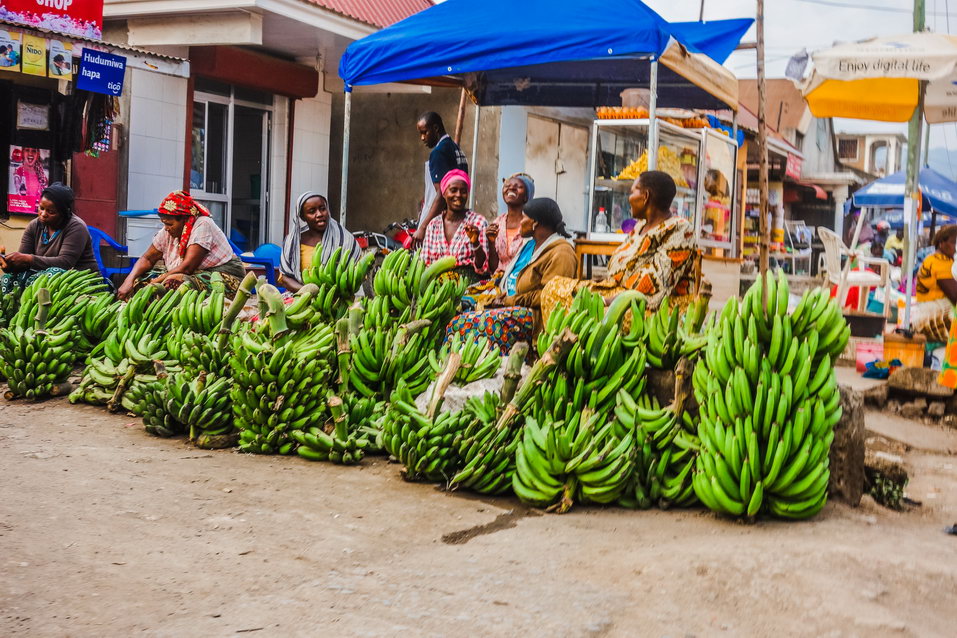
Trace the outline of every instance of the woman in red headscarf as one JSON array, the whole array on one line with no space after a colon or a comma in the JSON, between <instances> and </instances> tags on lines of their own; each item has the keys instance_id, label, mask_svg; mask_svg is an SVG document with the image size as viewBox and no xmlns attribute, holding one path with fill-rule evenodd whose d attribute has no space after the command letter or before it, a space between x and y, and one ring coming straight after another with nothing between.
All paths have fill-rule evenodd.
<instances>
[{"instance_id":1,"label":"woman in red headscarf","mask_svg":"<svg viewBox=\"0 0 957 638\"><path fill-rule=\"evenodd\" d=\"M209 211L184 191L175 191L166 197L158 209L158 213L164 228L157 232L145 254L139 258L117 293L121 299L126 299L138 288L148 283L162 283L169 288L175 288L187 280L192 287L202 290L208 287L212 272L219 272L225 283L228 295L236 290L244 274L242 262L234 253L225 235L210 217ZM163 265L156 265L162 259Z\"/></svg>"}]
</instances>

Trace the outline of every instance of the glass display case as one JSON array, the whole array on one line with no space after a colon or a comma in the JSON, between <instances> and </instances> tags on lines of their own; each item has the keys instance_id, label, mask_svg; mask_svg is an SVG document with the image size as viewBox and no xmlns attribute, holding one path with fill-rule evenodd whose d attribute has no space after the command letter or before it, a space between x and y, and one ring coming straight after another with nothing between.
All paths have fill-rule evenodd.
<instances>
[{"instance_id":1,"label":"glass display case","mask_svg":"<svg viewBox=\"0 0 957 638\"><path fill-rule=\"evenodd\" d=\"M684 128L659 120L659 141L657 168L671 175L676 182L677 192L672 211L693 223L703 253L724 256L734 256L739 223L734 212L737 144L717 129L704 128L698 129ZM628 196L633 180L648 167L649 119L625 120L601 119L595 121L593 126L592 187L589 198L589 238L615 240L615 233L629 231L628 221L631 217Z\"/></svg>"},{"instance_id":2,"label":"glass display case","mask_svg":"<svg viewBox=\"0 0 957 638\"><path fill-rule=\"evenodd\" d=\"M593 238L628 229L622 224L631 218L628 196L633 180L648 167L649 119L634 120L595 120L593 129L594 151L592 155L593 186L590 195L589 236ZM698 163L701 144L701 132L683 129L665 122L659 122L659 147L657 161L658 169L669 173L675 180L678 192L673 205L674 212L694 223L697 209L699 174Z\"/></svg>"}]
</instances>

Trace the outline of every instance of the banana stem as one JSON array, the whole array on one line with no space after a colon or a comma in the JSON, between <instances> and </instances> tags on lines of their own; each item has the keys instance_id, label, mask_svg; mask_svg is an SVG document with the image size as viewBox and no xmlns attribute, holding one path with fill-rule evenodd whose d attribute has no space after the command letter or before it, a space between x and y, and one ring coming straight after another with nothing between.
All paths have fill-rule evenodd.
<instances>
[{"instance_id":1,"label":"banana stem","mask_svg":"<svg viewBox=\"0 0 957 638\"><path fill-rule=\"evenodd\" d=\"M426 416L432 422L444 398L445 393L452 382L461 365L461 355L453 351L449 356L444 368L436 380L429 403Z\"/></svg>"},{"instance_id":2,"label":"banana stem","mask_svg":"<svg viewBox=\"0 0 957 638\"><path fill-rule=\"evenodd\" d=\"M46 322L48 317L51 301L50 291L46 288L40 288L37 292L37 298L38 308L35 317L37 331L45 331L46 327Z\"/></svg>"},{"instance_id":3,"label":"banana stem","mask_svg":"<svg viewBox=\"0 0 957 638\"><path fill-rule=\"evenodd\" d=\"M504 380L500 392L500 405L507 405L513 398L519 382L521 378L522 367L529 348L528 342L519 342L512 349L506 364L506 369L504 373Z\"/></svg>"},{"instance_id":4,"label":"banana stem","mask_svg":"<svg viewBox=\"0 0 957 638\"><path fill-rule=\"evenodd\" d=\"M350 310L350 318L343 318L336 322L337 353L338 371L339 375L337 379L340 393L345 394L348 390L348 373L351 350L349 341L352 313Z\"/></svg>"},{"instance_id":5,"label":"banana stem","mask_svg":"<svg viewBox=\"0 0 957 638\"><path fill-rule=\"evenodd\" d=\"M497 427L501 428L510 426L512 421L520 414L536 391L537 387L544 383L547 374L554 368L562 363L574 344L578 340L578 336L567 327L563 332L558 335L540 359L536 362L525 381L518 390L516 394L506 407L499 419Z\"/></svg>"},{"instance_id":6,"label":"banana stem","mask_svg":"<svg viewBox=\"0 0 957 638\"><path fill-rule=\"evenodd\" d=\"M265 318L268 322L271 333L274 337L288 331L288 326L286 320L285 307L281 295L275 287L269 284L259 286L258 292L260 299L264 301L266 306L266 311L260 318Z\"/></svg>"},{"instance_id":7,"label":"banana stem","mask_svg":"<svg viewBox=\"0 0 957 638\"><path fill-rule=\"evenodd\" d=\"M232 326L248 300L252 296L254 287L256 282L256 275L253 273L247 273L237 290L235 295L223 317L219 332L219 339L217 345L218 349L222 350L226 347L229 336L232 331Z\"/></svg>"},{"instance_id":8,"label":"banana stem","mask_svg":"<svg viewBox=\"0 0 957 638\"><path fill-rule=\"evenodd\" d=\"M348 331L349 335L356 334L362 329L365 311L357 302L349 309L348 322Z\"/></svg>"},{"instance_id":9,"label":"banana stem","mask_svg":"<svg viewBox=\"0 0 957 638\"><path fill-rule=\"evenodd\" d=\"M327 404L332 415L335 428L335 434L336 438L342 441L347 441L349 437L348 428L348 422L347 415L344 409L342 399L337 396L333 396L328 399Z\"/></svg>"},{"instance_id":10,"label":"banana stem","mask_svg":"<svg viewBox=\"0 0 957 638\"><path fill-rule=\"evenodd\" d=\"M136 366L131 365L120 380L113 394L107 403L107 408L109 412L117 412L123 396L136 373Z\"/></svg>"}]
</instances>

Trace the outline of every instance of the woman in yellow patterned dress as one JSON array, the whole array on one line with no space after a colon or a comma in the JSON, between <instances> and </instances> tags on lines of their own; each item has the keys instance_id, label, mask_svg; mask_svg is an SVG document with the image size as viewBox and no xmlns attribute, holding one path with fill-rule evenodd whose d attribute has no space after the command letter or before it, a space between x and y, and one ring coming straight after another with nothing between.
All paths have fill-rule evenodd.
<instances>
[{"instance_id":1,"label":"woman in yellow patterned dress","mask_svg":"<svg viewBox=\"0 0 957 638\"><path fill-rule=\"evenodd\" d=\"M625 289L637 290L646 297L648 310L656 310L668 296L681 305L687 305L695 292L695 261L697 253L694 230L687 220L670 212L677 186L669 174L659 171L645 171L635 181L628 196L633 216L639 221L628 237L610 258L607 278L600 281L589 281L560 277L551 280L543 289L541 305L545 321L557 303L569 308L577 291L585 286L602 295L608 302Z\"/></svg>"}]
</instances>

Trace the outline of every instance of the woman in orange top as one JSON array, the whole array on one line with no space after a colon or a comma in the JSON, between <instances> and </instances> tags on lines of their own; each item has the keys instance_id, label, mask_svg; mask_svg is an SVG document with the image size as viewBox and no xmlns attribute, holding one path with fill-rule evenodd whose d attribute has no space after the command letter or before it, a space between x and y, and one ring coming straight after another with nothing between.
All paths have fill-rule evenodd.
<instances>
[{"instance_id":1,"label":"woman in orange top","mask_svg":"<svg viewBox=\"0 0 957 638\"><path fill-rule=\"evenodd\" d=\"M577 291L586 285L609 301L626 289L636 290L647 297L647 310L656 310L668 296L685 306L690 301L696 287L694 267L697 251L694 229L687 220L672 213L671 205L676 193L676 186L669 174L659 171L645 171L634 181L629 197L632 214L639 221L627 239L610 258L607 279L595 282L559 277L551 280L542 292L542 309L545 321L557 303L569 308Z\"/></svg>"}]
</instances>

